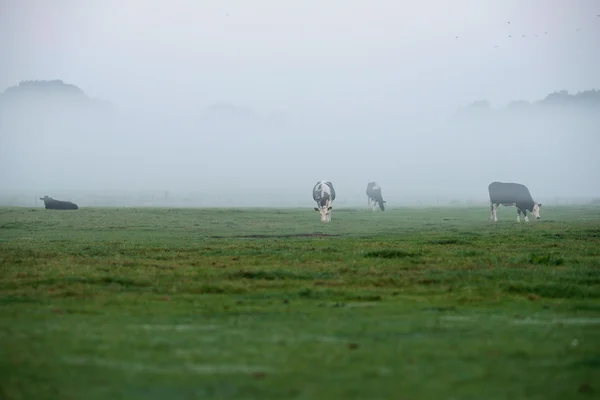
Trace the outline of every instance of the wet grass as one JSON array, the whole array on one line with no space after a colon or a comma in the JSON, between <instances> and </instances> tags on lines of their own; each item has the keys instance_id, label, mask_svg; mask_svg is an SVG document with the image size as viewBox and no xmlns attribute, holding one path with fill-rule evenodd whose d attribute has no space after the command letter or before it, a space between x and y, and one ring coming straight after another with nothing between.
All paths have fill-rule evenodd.
<instances>
[{"instance_id":1,"label":"wet grass","mask_svg":"<svg viewBox=\"0 0 600 400\"><path fill-rule=\"evenodd\" d=\"M517 225L511 209L500 209L498 224L487 224L487 208L391 209L376 213L353 209L334 210L332 223L323 225L312 210L136 209L81 209L77 211L47 211L42 209L0 208L0 398L15 399L193 398L320 399L447 399L537 399L594 398L600 391L600 207L546 207L541 220Z\"/></svg>"}]
</instances>

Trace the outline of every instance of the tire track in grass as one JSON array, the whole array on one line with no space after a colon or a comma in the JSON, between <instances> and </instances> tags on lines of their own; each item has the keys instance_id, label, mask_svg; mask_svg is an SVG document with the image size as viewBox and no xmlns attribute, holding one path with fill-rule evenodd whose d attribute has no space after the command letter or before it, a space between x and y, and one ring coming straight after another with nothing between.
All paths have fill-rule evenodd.
<instances>
[{"instance_id":1,"label":"tire track in grass","mask_svg":"<svg viewBox=\"0 0 600 400\"><path fill-rule=\"evenodd\" d=\"M176 366L162 367L146 363L137 363L106 359L94 357L62 357L63 363L73 366L91 366L108 368L145 373L170 374L192 373L197 374L225 374L272 373L276 372L274 369L264 366L237 364L202 364L188 363Z\"/></svg>"}]
</instances>

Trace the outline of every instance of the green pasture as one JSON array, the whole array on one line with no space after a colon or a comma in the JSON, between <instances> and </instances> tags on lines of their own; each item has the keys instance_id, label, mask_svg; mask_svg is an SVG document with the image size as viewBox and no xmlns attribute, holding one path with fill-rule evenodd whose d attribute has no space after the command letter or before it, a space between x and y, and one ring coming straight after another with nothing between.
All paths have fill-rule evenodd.
<instances>
[{"instance_id":1,"label":"green pasture","mask_svg":"<svg viewBox=\"0 0 600 400\"><path fill-rule=\"evenodd\" d=\"M40 208L0 208L0 399L464 399L583 399L600 397L600 206L543 206L541 220L517 224L515 208L500 207L498 224L488 223L488 207L399 208L373 213L364 209L334 208L331 224L322 224L313 209L207 209L83 208L77 211L53 211Z\"/></svg>"}]
</instances>

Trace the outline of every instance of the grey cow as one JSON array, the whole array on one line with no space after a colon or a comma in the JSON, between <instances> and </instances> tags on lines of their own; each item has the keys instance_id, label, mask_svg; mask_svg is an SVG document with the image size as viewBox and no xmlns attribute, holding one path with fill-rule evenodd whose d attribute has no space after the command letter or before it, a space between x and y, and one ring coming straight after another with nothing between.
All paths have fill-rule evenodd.
<instances>
[{"instance_id":1,"label":"grey cow","mask_svg":"<svg viewBox=\"0 0 600 400\"><path fill-rule=\"evenodd\" d=\"M488 187L491 206L489 220L498 221L497 216L497 209L500 204L507 206L516 206L517 210L517 222L520 222L520 215L523 214L526 222L530 221L527 215L528 210L536 219L540 219L540 209L543 204L534 201L527 187L521 184L515 183L493 182Z\"/></svg>"}]
</instances>

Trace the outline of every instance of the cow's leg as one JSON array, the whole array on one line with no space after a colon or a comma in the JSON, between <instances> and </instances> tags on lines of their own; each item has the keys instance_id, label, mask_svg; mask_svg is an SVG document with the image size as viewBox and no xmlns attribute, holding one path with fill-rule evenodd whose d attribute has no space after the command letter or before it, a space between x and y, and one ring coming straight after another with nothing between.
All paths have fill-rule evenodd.
<instances>
[{"instance_id":1,"label":"cow's leg","mask_svg":"<svg viewBox=\"0 0 600 400\"><path fill-rule=\"evenodd\" d=\"M524 209L523 214L525 218L525 221L526 223L529 222L529 219L527 215L527 210L525 210Z\"/></svg>"},{"instance_id":2,"label":"cow's leg","mask_svg":"<svg viewBox=\"0 0 600 400\"><path fill-rule=\"evenodd\" d=\"M517 222L521 223L520 222L520 218L521 210L517 208Z\"/></svg>"},{"instance_id":3,"label":"cow's leg","mask_svg":"<svg viewBox=\"0 0 600 400\"><path fill-rule=\"evenodd\" d=\"M494 207L493 203L490 203L490 213L488 219L489 223L490 222L492 221L494 217L494 212L493 214Z\"/></svg>"},{"instance_id":4,"label":"cow's leg","mask_svg":"<svg viewBox=\"0 0 600 400\"><path fill-rule=\"evenodd\" d=\"M497 214L498 204L492 204L492 210L494 222L496 222L498 221Z\"/></svg>"}]
</instances>

